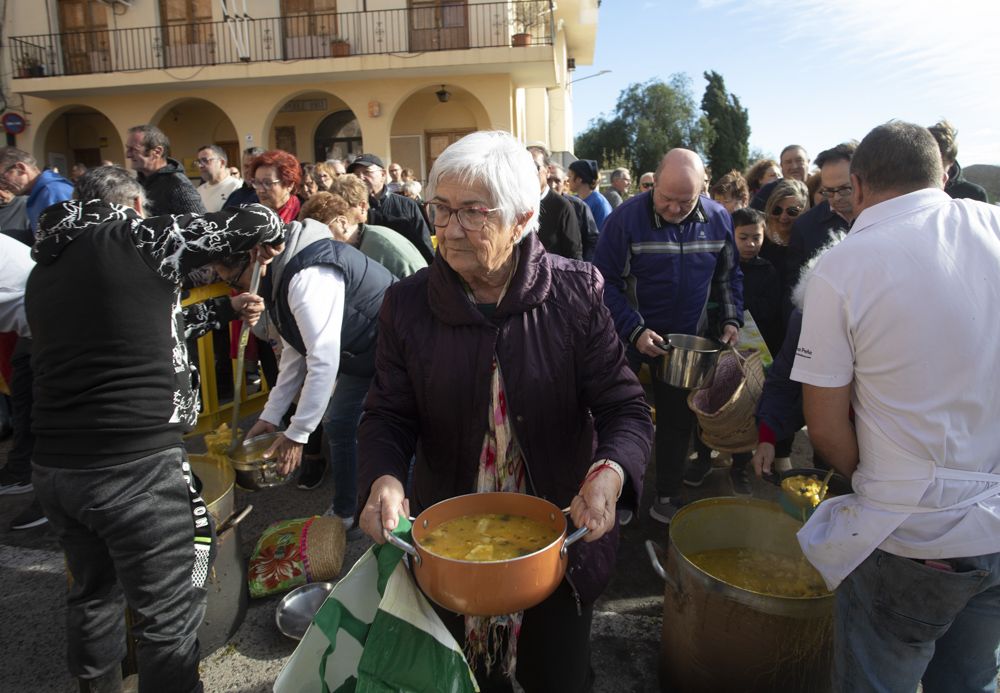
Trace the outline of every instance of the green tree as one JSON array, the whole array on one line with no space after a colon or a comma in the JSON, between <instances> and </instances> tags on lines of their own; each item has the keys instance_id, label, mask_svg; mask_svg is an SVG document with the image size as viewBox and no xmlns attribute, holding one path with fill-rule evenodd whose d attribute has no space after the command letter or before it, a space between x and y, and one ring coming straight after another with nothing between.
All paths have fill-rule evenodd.
<instances>
[{"instance_id":1,"label":"green tree","mask_svg":"<svg viewBox=\"0 0 1000 693\"><path fill-rule=\"evenodd\" d=\"M713 179L717 179L734 169L744 171L748 165L750 128L747 110L742 107L738 97L728 93L722 76L712 70L703 74L708 83L700 106L715 136L706 151L708 162L712 170Z\"/></svg>"},{"instance_id":2,"label":"green tree","mask_svg":"<svg viewBox=\"0 0 1000 693\"><path fill-rule=\"evenodd\" d=\"M578 157L604 161L607 153L627 161L630 169L635 172L655 170L662 156L671 148L685 147L703 154L711 143L712 129L706 118L699 115L691 89L690 79L684 74L674 74L666 82L655 80L630 85L620 93L614 112L610 117L600 117L576 137L575 152Z\"/></svg>"}]
</instances>

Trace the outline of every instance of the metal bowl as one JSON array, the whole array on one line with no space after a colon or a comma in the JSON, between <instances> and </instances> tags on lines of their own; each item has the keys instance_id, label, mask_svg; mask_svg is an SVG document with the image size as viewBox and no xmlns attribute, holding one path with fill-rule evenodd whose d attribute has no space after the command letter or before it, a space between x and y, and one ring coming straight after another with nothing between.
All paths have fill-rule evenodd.
<instances>
[{"instance_id":1,"label":"metal bowl","mask_svg":"<svg viewBox=\"0 0 1000 693\"><path fill-rule=\"evenodd\" d=\"M282 599L276 610L275 619L278 628L285 636L301 641L314 616L334 588L334 584L329 582L317 582L300 586L289 593Z\"/></svg>"},{"instance_id":2,"label":"metal bowl","mask_svg":"<svg viewBox=\"0 0 1000 693\"><path fill-rule=\"evenodd\" d=\"M244 440L230 458L231 463L236 475L236 483L243 489L253 491L279 486L288 482L291 477L278 474L278 461L271 459L263 459L263 453L267 451L281 432L275 432L260 435Z\"/></svg>"}]
</instances>

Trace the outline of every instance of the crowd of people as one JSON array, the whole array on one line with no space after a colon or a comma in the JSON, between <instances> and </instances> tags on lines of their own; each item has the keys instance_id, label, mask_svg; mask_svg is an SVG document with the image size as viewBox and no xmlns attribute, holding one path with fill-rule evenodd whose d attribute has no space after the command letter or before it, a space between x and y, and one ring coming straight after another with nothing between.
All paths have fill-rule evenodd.
<instances>
[{"instance_id":1,"label":"crowd of people","mask_svg":"<svg viewBox=\"0 0 1000 693\"><path fill-rule=\"evenodd\" d=\"M422 187L402 165L365 152L348 161L300 162L289 152L249 148L236 168L216 143L197 148L201 185L192 184L162 131L148 124L128 129L126 155L135 175L114 164L73 171L74 181L40 168L30 153L0 148L3 250L0 329L17 334L10 363L13 446L0 477L0 494L37 494L13 529L51 523L74 580L68 597L69 670L88 691L120 691L124 602L138 614L140 690L199 690L197 634L215 533L192 479L182 440L200 411L187 351L190 337L244 319L257 337L255 357L272 390L247 436L276 434L268 454L305 489L318 488L330 466L334 489L329 509L349 534L381 543L399 520L455 495L502 490L547 497L589 533L569 550L568 578L546 601L521 613L483 619L436 610L464 649L482 690L589 690L592 607L614 571L620 528L638 516L650 454L657 489L647 516L667 525L683 503L682 486L699 487L714 468L682 389L652 381L656 427L637 371L659 358L668 334L703 335L736 346L751 316L773 358L757 413L758 445L731 458L732 493L752 496L751 473L787 469L793 435L807 423L817 463L851 477L856 494L824 503L803 530L803 550L837 594L834 689L869 690L888 682L902 690L986 690L995 679L1000 617L1000 436L991 425L1000 413L992 388L1000 371L990 315L1000 308L1000 213L985 203L985 191L962 178L953 128L944 120L928 129L895 121L811 157L799 145L714 180L697 152L674 148L632 188L632 172L614 168L604 192L597 161L577 160L562 168L547 149L499 132L472 132L441 153ZM179 300L186 287L218 281L229 284L232 294L184 313ZM956 367L939 368L925 347L951 334Z\"/></svg>"}]
</instances>

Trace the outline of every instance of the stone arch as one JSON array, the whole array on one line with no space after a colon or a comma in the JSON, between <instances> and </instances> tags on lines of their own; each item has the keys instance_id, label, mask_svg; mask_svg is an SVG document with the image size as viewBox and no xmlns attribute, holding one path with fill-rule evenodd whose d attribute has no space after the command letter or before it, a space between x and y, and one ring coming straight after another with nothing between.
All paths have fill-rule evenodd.
<instances>
[{"instance_id":1,"label":"stone arch","mask_svg":"<svg viewBox=\"0 0 1000 693\"><path fill-rule=\"evenodd\" d=\"M68 104L49 113L37 127L32 153L42 167L58 167L63 175L68 175L70 166L79 161L89 167L99 165L102 159L124 164L121 158L124 147L122 137L112 120L101 110L85 104Z\"/></svg>"},{"instance_id":2,"label":"stone arch","mask_svg":"<svg viewBox=\"0 0 1000 693\"><path fill-rule=\"evenodd\" d=\"M266 121L265 130L267 141L266 148L287 149L303 162L313 162L327 158L325 151L318 151L318 140L330 126L333 121L342 120L337 129L342 129L349 123L351 132L356 134L357 145L340 155L360 152L363 135L361 119L357 117L358 113L346 99L331 92L319 89L306 89L290 93L276 102ZM337 152L330 152L331 157Z\"/></svg>"},{"instance_id":3,"label":"stone arch","mask_svg":"<svg viewBox=\"0 0 1000 693\"><path fill-rule=\"evenodd\" d=\"M194 162L199 147L206 144L217 144L225 150L229 161L238 163L240 159L240 143L238 134L230 117L217 105L209 100L193 97L182 97L167 102L156 111L149 122L162 130L171 141L171 156L186 165L188 176L197 178L199 174Z\"/></svg>"},{"instance_id":4,"label":"stone arch","mask_svg":"<svg viewBox=\"0 0 1000 693\"><path fill-rule=\"evenodd\" d=\"M412 168L420 180L425 180L432 163L442 148L467 132L491 128L491 122L487 111L477 96L463 87L452 84L431 83L414 89L400 100L392 116L390 132L391 158L407 168ZM447 100L443 102L437 93L443 89L448 92Z\"/></svg>"}]
</instances>

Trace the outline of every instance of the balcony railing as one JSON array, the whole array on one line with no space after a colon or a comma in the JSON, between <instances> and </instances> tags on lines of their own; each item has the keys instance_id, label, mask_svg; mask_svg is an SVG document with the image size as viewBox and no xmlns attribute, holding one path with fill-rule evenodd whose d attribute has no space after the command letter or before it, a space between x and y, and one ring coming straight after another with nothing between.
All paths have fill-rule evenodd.
<instances>
[{"instance_id":1,"label":"balcony railing","mask_svg":"<svg viewBox=\"0 0 1000 693\"><path fill-rule=\"evenodd\" d=\"M231 17L224 21L10 37L15 78L45 77L260 62L294 61L345 56L427 52L498 47L551 45L554 32L552 0L525 0L476 4L457 2L432 7L317 14L265 18Z\"/></svg>"}]
</instances>

